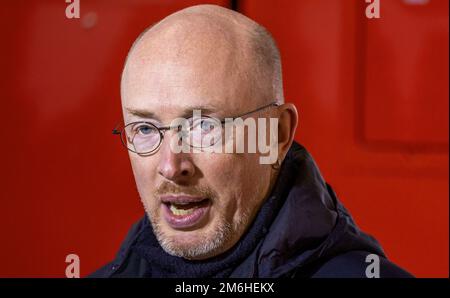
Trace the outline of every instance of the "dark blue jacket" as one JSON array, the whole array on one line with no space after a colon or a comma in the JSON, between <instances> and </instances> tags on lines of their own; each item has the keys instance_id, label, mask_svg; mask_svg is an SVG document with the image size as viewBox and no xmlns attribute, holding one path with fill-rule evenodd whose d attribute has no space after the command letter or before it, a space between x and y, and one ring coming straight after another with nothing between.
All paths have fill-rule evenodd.
<instances>
[{"instance_id":1,"label":"dark blue jacket","mask_svg":"<svg viewBox=\"0 0 450 298\"><path fill-rule=\"evenodd\" d=\"M272 193L262 207L249 232L240 239L249 243L251 237L255 243L238 262L233 262L227 270L226 277L350 277L365 278L368 266L374 264L372 260L365 261L368 254L376 254L379 258L380 277L413 277L411 275L388 260L378 242L372 237L359 229L346 209L338 200L332 188L323 179L313 159L303 146L293 143L282 165L278 179ZM133 225L114 260L94 273L89 277L151 277L152 267L151 255L148 259L134 249L138 244L142 246L141 238L150 232L148 219L144 216L140 221ZM274 213L261 219L264 213ZM279 202L279 207L274 207L273 202ZM262 220L264 227L259 227ZM256 230L261 232L252 234ZM262 235L257 237L252 235Z\"/></svg>"}]
</instances>

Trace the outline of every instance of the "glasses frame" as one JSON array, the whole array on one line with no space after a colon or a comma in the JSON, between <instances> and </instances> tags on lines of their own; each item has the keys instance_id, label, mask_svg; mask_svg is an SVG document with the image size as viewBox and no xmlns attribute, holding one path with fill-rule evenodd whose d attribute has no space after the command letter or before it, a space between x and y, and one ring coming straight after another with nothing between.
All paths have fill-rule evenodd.
<instances>
[{"instance_id":1,"label":"glasses frame","mask_svg":"<svg viewBox=\"0 0 450 298\"><path fill-rule=\"evenodd\" d=\"M165 132L169 130L176 129L180 130L181 125L175 126L161 126L159 127L152 123L147 121L136 121L128 123L119 129L120 124L116 125L116 126L112 131L112 135L119 135L121 140L122 145L128 150L139 155L144 156L150 155L157 151L161 145L165 136ZM128 126L137 123L144 123L153 126L159 132L160 136L160 140L158 145L152 150L148 152L140 153L135 151L128 147L126 141L126 137L127 139L125 128ZM256 109L236 116L230 117L224 117L220 122L222 126L225 124L227 119L232 119L233 121L238 118L240 118L265 109L271 107L279 107L280 105L275 101L268 104L260 107Z\"/></svg>"}]
</instances>

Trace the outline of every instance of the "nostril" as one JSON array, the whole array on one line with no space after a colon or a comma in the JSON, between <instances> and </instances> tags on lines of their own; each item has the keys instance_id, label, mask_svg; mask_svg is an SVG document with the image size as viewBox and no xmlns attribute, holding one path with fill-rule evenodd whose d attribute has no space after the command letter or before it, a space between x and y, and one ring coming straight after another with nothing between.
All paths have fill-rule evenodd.
<instances>
[{"instance_id":1,"label":"nostril","mask_svg":"<svg viewBox=\"0 0 450 298\"><path fill-rule=\"evenodd\" d=\"M189 171L187 170L183 170L181 173L182 176L187 176L189 173Z\"/></svg>"}]
</instances>

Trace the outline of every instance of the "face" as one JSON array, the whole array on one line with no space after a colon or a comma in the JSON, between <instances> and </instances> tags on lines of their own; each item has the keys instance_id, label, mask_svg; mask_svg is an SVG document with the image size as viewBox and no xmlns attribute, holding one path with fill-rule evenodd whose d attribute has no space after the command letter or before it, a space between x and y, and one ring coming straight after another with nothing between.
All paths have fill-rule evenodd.
<instances>
[{"instance_id":1,"label":"face","mask_svg":"<svg viewBox=\"0 0 450 298\"><path fill-rule=\"evenodd\" d=\"M259 154L249 153L174 153L171 149L170 142L176 141L173 131L166 131L159 149L151 155L142 156L129 151L130 159L139 194L156 236L164 250L170 254L190 259L204 259L223 253L234 245L241 237L250 224L267 194L271 184L271 166L259 163ZM152 122L158 126L168 125L175 118L192 116L192 109L201 109L203 113L219 118L237 115L254 109L261 105L241 72L235 68L230 70L230 65L245 65L234 60L236 56L229 47L215 43L214 51L203 48L201 52L183 52L183 58L177 55L178 51L169 49L163 51L147 47L143 41L141 46L136 47L129 59L123 75L122 86L122 102L125 123L143 120ZM270 116L270 110L263 115ZM144 113L134 113L138 110Z\"/></svg>"}]
</instances>

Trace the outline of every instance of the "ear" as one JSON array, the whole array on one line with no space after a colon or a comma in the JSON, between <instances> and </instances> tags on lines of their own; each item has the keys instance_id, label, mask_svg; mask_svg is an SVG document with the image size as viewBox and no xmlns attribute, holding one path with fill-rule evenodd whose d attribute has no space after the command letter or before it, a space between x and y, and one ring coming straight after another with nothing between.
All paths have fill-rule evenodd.
<instances>
[{"instance_id":1,"label":"ear","mask_svg":"<svg viewBox=\"0 0 450 298\"><path fill-rule=\"evenodd\" d=\"M296 108L294 104L290 103L285 103L278 107L279 118L278 129L278 157L281 163L283 161L287 153L293 142L298 121L298 113Z\"/></svg>"}]
</instances>

